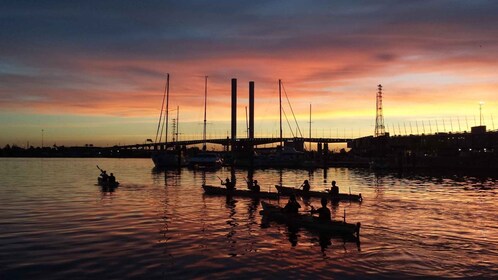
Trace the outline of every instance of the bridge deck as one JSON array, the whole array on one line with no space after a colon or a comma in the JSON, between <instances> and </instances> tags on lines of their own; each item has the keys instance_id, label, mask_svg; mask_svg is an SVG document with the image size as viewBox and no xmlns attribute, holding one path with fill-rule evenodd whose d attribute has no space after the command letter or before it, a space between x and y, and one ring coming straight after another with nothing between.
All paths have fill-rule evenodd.
<instances>
[{"instance_id":1,"label":"bridge deck","mask_svg":"<svg viewBox=\"0 0 498 280\"><path fill-rule=\"evenodd\" d=\"M348 138L283 138L282 141L287 142L297 141L319 143L346 143L352 140ZM236 139L236 143L243 144L262 145L266 144L277 143L282 140L279 138L240 138ZM164 142L157 143L153 143L135 144L129 145L115 146L112 148L123 149L151 149L157 146L163 146L167 144ZM205 142L202 140L185 140L181 141L168 142L167 147L178 146L176 145L184 146L200 144ZM223 138L221 139L207 139L206 142L211 144L228 145L231 143L231 139Z\"/></svg>"}]
</instances>

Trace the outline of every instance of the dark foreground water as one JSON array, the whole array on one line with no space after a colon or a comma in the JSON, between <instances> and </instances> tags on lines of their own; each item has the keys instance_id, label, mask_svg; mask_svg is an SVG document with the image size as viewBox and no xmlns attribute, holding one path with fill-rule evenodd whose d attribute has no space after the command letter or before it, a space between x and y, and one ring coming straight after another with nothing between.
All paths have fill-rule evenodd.
<instances>
[{"instance_id":1,"label":"dark foreground water","mask_svg":"<svg viewBox=\"0 0 498 280\"><path fill-rule=\"evenodd\" d=\"M262 224L259 202L246 198L228 200L224 197L204 196L201 187L202 182L218 184L218 177L230 177L230 169L205 172L188 170L161 172L154 171L150 159L0 159L0 279L73 279L77 278L106 279L144 278L149 279L225 279L324 278L328 279L425 278L475 278L498 279L498 182L496 178L464 176L423 176L387 174L377 176L368 170L340 168L320 169L311 172L303 170L256 170L254 175L265 191L280 180L286 185L296 185L309 178L313 189L323 190L335 179L343 192L362 193L366 200L361 204L340 203L331 213L340 220L346 208L348 222L362 222L361 245L334 238L329 240L307 230L289 231L287 226L275 223ZM95 183L99 173L95 164L115 173L122 185L113 192L103 192ZM238 185L241 189L248 171L236 170ZM310 199L310 205L319 206L319 199Z\"/></svg>"}]
</instances>

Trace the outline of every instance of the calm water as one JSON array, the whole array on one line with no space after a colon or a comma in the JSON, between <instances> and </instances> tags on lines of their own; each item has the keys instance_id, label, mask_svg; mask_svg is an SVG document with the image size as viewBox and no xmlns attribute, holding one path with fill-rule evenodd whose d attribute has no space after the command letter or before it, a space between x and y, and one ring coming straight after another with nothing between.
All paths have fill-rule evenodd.
<instances>
[{"instance_id":1,"label":"calm water","mask_svg":"<svg viewBox=\"0 0 498 280\"><path fill-rule=\"evenodd\" d=\"M151 279L230 278L296 278L414 278L418 277L479 278L497 279L498 275L498 184L497 178L462 176L398 176L394 174L376 175L368 170L340 168L320 169L310 172L302 170L256 170L254 175L264 190L281 181L286 185L297 185L305 179L310 180L313 189L323 190L335 179L343 192L362 193L366 200L361 204L340 203L331 213L340 220L346 208L348 222L362 222L361 245L336 239L324 240L314 233L303 230L291 233L286 226L276 223L262 224L259 202L244 198L229 201L224 197L204 196L201 187L202 181L213 184L230 175L230 169L206 172L188 170L155 172L149 159L0 159L0 279L145 278ZM121 184L113 193L103 192L95 183L99 173L96 164L114 173ZM241 188L248 171L238 170L234 172ZM318 198L307 202L318 207ZM299 201L306 210L305 202Z\"/></svg>"}]
</instances>

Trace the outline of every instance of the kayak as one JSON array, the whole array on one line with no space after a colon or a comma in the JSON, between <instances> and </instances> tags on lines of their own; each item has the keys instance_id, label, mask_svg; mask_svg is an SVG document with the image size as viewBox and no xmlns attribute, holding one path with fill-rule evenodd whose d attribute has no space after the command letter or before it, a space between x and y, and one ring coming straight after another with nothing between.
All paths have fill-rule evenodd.
<instances>
[{"instance_id":1,"label":"kayak","mask_svg":"<svg viewBox=\"0 0 498 280\"><path fill-rule=\"evenodd\" d=\"M256 192L249 190L238 189L232 190L228 190L224 187L213 186L209 185L201 185L204 190L205 194L212 195L236 196L244 197L261 198L279 199L279 194L274 192L263 192L265 191Z\"/></svg>"},{"instance_id":2,"label":"kayak","mask_svg":"<svg viewBox=\"0 0 498 280\"><path fill-rule=\"evenodd\" d=\"M260 213L278 222L290 224L308 229L331 234L354 236L358 240L361 224L359 222L355 224L342 221L331 221L327 222L321 221L309 214L302 214L300 213L296 215L284 213L282 207L262 201L261 204L263 209Z\"/></svg>"},{"instance_id":3,"label":"kayak","mask_svg":"<svg viewBox=\"0 0 498 280\"><path fill-rule=\"evenodd\" d=\"M119 182L116 181L111 183L112 182L107 182L103 181L102 177L98 177L98 185L103 186L101 187L111 188L115 188L119 186Z\"/></svg>"},{"instance_id":4,"label":"kayak","mask_svg":"<svg viewBox=\"0 0 498 280\"><path fill-rule=\"evenodd\" d=\"M276 188L279 194L287 196L292 194L304 197L325 197L329 198L334 201L352 201L361 202L363 199L361 193L357 195L356 194L352 194L340 193L336 196L332 196L329 192L323 191L306 191L296 188L279 185L275 185Z\"/></svg>"}]
</instances>

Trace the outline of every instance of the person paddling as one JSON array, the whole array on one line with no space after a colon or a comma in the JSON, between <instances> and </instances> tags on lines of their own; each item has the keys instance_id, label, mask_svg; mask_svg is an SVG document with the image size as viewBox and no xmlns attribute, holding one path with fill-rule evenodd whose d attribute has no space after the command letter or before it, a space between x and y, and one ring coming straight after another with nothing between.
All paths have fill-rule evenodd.
<instances>
[{"instance_id":1,"label":"person paddling","mask_svg":"<svg viewBox=\"0 0 498 280\"><path fill-rule=\"evenodd\" d=\"M231 182L229 178L226 178L225 182L221 181L221 184L226 186L226 189L230 191L235 190L235 186L233 182Z\"/></svg>"},{"instance_id":2,"label":"person paddling","mask_svg":"<svg viewBox=\"0 0 498 280\"><path fill-rule=\"evenodd\" d=\"M310 185L308 180L304 180L303 184L301 185L301 189L302 188L304 192L309 192L310 188Z\"/></svg>"},{"instance_id":3,"label":"person paddling","mask_svg":"<svg viewBox=\"0 0 498 280\"><path fill-rule=\"evenodd\" d=\"M254 192L260 192L260 187L257 180L254 180L251 189Z\"/></svg>"},{"instance_id":4,"label":"person paddling","mask_svg":"<svg viewBox=\"0 0 498 280\"><path fill-rule=\"evenodd\" d=\"M102 170L102 173L99 175L102 177L102 181L104 182L108 182L109 176L109 174L108 176L105 170Z\"/></svg>"},{"instance_id":5,"label":"person paddling","mask_svg":"<svg viewBox=\"0 0 498 280\"><path fill-rule=\"evenodd\" d=\"M110 184L114 184L116 183L116 179L114 175L112 174L114 173L110 173L110 176L108 177L108 181Z\"/></svg>"},{"instance_id":6,"label":"person paddling","mask_svg":"<svg viewBox=\"0 0 498 280\"><path fill-rule=\"evenodd\" d=\"M334 198L334 196L338 196L339 194L339 188L336 184L336 181L332 181L331 185L332 183L332 186L330 192L330 193Z\"/></svg>"},{"instance_id":7,"label":"person paddling","mask_svg":"<svg viewBox=\"0 0 498 280\"><path fill-rule=\"evenodd\" d=\"M331 213L329 209L327 207L327 202L328 202L326 197L322 197L321 199L321 203L322 207L318 209L314 209L312 206L311 214L319 213L318 220L325 222L328 221L331 221Z\"/></svg>"},{"instance_id":8,"label":"person paddling","mask_svg":"<svg viewBox=\"0 0 498 280\"><path fill-rule=\"evenodd\" d=\"M291 194L288 202L286 205L283 209L283 211L289 214L298 214L299 208L301 208L300 204L297 202L296 197L294 194Z\"/></svg>"}]
</instances>

